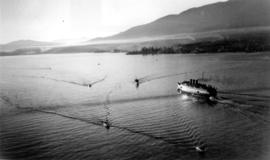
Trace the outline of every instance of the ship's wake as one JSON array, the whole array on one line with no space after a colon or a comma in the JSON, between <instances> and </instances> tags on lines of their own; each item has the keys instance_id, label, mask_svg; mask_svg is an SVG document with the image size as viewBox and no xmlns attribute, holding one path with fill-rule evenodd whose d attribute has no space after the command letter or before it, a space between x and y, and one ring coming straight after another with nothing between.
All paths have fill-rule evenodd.
<instances>
[{"instance_id":1,"label":"ship's wake","mask_svg":"<svg viewBox=\"0 0 270 160\"><path fill-rule=\"evenodd\" d=\"M163 79L165 78L176 77L182 75L186 75L194 72L183 72L179 73L170 74L162 75L150 75L139 78L135 78L138 79L138 83L140 84L148 82L155 80Z\"/></svg>"},{"instance_id":2,"label":"ship's wake","mask_svg":"<svg viewBox=\"0 0 270 160\"><path fill-rule=\"evenodd\" d=\"M5 69L16 70L52 70L52 68L50 67L1 67L1 69Z\"/></svg>"},{"instance_id":3,"label":"ship's wake","mask_svg":"<svg viewBox=\"0 0 270 160\"><path fill-rule=\"evenodd\" d=\"M105 76L102 78L98 80L91 82L89 81L85 83L75 82L77 81L70 81L61 79L51 78L53 77L41 76L30 76L22 75L19 77L32 78L36 78L50 80L58 82L62 82L75 85L86 87L90 87L89 88L93 86L95 84L99 83L103 81L108 77L106 76Z\"/></svg>"},{"instance_id":4,"label":"ship's wake","mask_svg":"<svg viewBox=\"0 0 270 160\"><path fill-rule=\"evenodd\" d=\"M267 114L269 109L268 107L260 105L257 105L246 103L231 99L227 99L223 97L221 98L215 99L216 102L220 104L227 109L229 109L240 114L245 117L251 120L255 120L258 121L258 120L264 123L270 123L269 119L263 114Z\"/></svg>"},{"instance_id":5,"label":"ship's wake","mask_svg":"<svg viewBox=\"0 0 270 160\"><path fill-rule=\"evenodd\" d=\"M164 134L158 135L151 133L151 132L138 129L135 128L137 127L131 127L123 126L112 119L110 119L110 124L111 129L116 129L135 134L137 134L156 140L161 141L170 145L172 145L182 150L187 150L194 151L194 147L198 145L204 145L204 143L200 140L200 136L196 127L193 127L193 125L191 121L186 117L182 115L182 116L177 118L177 123L180 123L180 130L177 134L181 135L181 137L170 135ZM41 108L45 108L45 107L36 108L38 107L23 107L18 104L11 102L13 101L6 96L1 96L2 101L3 100L10 105L12 105L18 109L23 111L26 112L36 112L46 114L54 115L70 119L79 121L93 125L103 127L103 122L104 122L103 118L99 117L100 116L91 115L87 118L83 118L74 114L61 113L61 112L56 110L52 110L40 109ZM108 97L110 97L108 93L106 104L104 104L105 109L107 110L106 117L110 115L111 114L109 110L111 106L109 106L110 101Z\"/></svg>"},{"instance_id":6,"label":"ship's wake","mask_svg":"<svg viewBox=\"0 0 270 160\"><path fill-rule=\"evenodd\" d=\"M213 69L210 71L208 71L196 70L188 72L184 72L168 74L163 75L165 74L148 75L140 78L135 78L138 80L139 84L145 83L148 82L155 80L157 80L167 78L180 76L184 75L187 76L191 74L200 73L202 73L202 77L197 79L202 81L205 80L206 80L203 75L206 73L214 73L219 72L225 70L229 70L227 69L231 70L239 67L239 65L236 65L234 66L221 68L217 69Z\"/></svg>"},{"instance_id":7,"label":"ship's wake","mask_svg":"<svg viewBox=\"0 0 270 160\"><path fill-rule=\"evenodd\" d=\"M111 129L116 129L135 134L138 134L153 139L158 140L185 150L194 150L194 146L205 146L207 145L200 135L199 129L191 118L181 113L176 113L172 115L178 125L178 132L167 134L166 133L158 134L150 130L143 130L139 128L130 126L126 126L114 121L114 119L111 119L110 116L112 114L111 107L112 104L132 102L137 100L135 99L121 100L111 101L109 96L113 93L112 89L106 96L106 100L103 104L104 109L106 113L105 116L106 120L110 121L110 125ZM49 114L59 116L66 118L83 122L93 125L103 127L103 123L104 121L103 117L92 115L87 118L83 118L77 115L67 114L59 112L57 109L51 106L52 110L48 110L48 108L41 106L37 108L33 107L23 107L19 105L12 102L12 100L7 97L2 95L1 98L7 103L12 105L21 110L33 112L37 112L45 114ZM263 113L262 108L257 107L256 109L252 109L257 106L249 104L241 103L231 99L221 97L216 99L217 103L221 104L224 108L229 109L242 115L247 118L251 120L259 120L266 123L269 123L269 120L262 115ZM137 99L138 101L159 98L157 99L178 96L177 95L161 96L155 96Z\"/></svg>"}]
</instances>

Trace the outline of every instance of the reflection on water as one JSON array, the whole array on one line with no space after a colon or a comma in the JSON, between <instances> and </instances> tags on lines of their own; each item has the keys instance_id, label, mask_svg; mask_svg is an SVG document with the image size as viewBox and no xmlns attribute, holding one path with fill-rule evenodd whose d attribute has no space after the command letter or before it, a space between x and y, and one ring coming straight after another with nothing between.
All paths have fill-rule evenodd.
<instances>
[{"instance_id":1,"label":"reflection on water","mask_svg":"<svg viewBox=\"0 0 270 160\"><path fill-rule=\"evenodd\" d=\"M123 54L71 54L67 55L47 55L4 57L0 58L1 68L0 91L1 101L0 134L1 156L7 159L143 159L269 159L269 139L269 78L264 75L269 75L269 61L266 54L258 54L256 59L240 58L248 55L238 54L232 57L239 56L236 61L228 55L170 55L148 56L127 56ZM216 85L220 91L217 103L210 104L191 97L176 94L176 82L191 78L202 78L202 71L207 82ZM206 150L206 154L198 154L195 149L196 146L203 146ZM103 123L107 119L111 126L109 130L104 128ZM140 87L136 88L134 78L141 79ZM90 87L76 84L94 84Z\"/></svg>"}]
</instances>

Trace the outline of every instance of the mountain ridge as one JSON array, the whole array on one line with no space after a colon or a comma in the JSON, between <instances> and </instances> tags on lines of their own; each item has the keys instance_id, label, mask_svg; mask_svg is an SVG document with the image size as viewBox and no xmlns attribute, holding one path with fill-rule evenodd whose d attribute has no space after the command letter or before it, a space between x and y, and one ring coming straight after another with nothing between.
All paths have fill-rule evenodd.
<instances>
[{"instance_id":1,"label":"mountain ridge","mask_svg":"<svg viewBox=\"0 0 270 160\"><path fill-rule=\"evenodd\" d=\"M267 15L270 15L270 2L267 0L231 0L224 2L219 2L199 7L191 8L178 14L173 14L162 17L154 21L142 25L136 26L112 36L100 38L92 39L92 41L107 40L111 40L130 39L146 37L155 37L167 35L172 35L182 33L192 33L215 30L224 29L229 29L246 27L263 26L270 26L270 17Z\"/></svg>"},{"instance_id":2,"label":"mountain ridge","mask_svg":"<svg viewBox=\"0 0 270 160\"><path fill-rule=\"evenodd\" d=\"M58 43L42 41L28 40L16 40L18 41L14 41L4 44L0 44L0 50L3 51L7 51L14 50L22 48L26 48L41 47L54 46L60 44Z\"/></svg>"}]
</instances>

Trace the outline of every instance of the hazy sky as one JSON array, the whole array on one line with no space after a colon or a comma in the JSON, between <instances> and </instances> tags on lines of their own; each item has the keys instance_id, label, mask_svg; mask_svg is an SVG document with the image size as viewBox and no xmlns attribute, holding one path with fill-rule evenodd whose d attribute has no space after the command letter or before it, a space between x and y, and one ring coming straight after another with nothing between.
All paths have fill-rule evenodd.
<instances>
[{"instance_id":1,"label":"hazy sky","mask_svg":"<svg viewBox=\"0 0 270 160\"><path fill-rule=\"evenodd\" d=\"M0 43L5 43L16 40L23 39L28 39L44 41L79 38L85 37L90 38L112 35L125 30L133 26L147 23L166 15L171 14L177 14L189 8L201 6L207 4L226 0L0 0Z\"/></svg>"}]
</instances>

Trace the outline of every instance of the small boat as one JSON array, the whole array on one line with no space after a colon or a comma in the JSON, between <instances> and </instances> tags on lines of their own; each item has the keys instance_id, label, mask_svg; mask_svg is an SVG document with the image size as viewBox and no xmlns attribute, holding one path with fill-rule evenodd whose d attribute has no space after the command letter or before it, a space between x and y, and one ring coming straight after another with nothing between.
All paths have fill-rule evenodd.
<instances>
[{"instance_id":1,"label":"small boat","mask_svg":"<svg viewBox=\"0 0 270 160\"><path fill-rule=\"evenodd\" d=\"M108 121L105 121L102 123L103 125L106 129L110 129L110 125Z\"/></svg>"},{"instance_id":2,"label":"small boat","mask_svg":"<svg viewBox=\"0 0 270 160\"><path fill-rule=\"evenodd\" d=\"M136 78L134 81L136 84L136 88L138 88L140 84L140 80Z\"/></svg>"},{"instance_id":3,"label":"small boat","mask_svg":"<svg viewBox=\"0 0 270 160\"><path fill-rule=\"evenodd\" d=\"M217 95L217 90L213 86L204 84L198 82L198 80L191 79L188 81L178 82L177 88L177 92L180 94L186 94L191 95L195 97L200 97L207 98L209 100L213 100Z\"/></svg>"},{"instance_id":4,"label":"small boat","mask_svg":"<svg viewBox=\"0 0 270 160\"><path fill-rule=\"evenodd\" d=\"M204 153L206 151L204 147L197 146L196 145L195 150L200 153Z\"/></svg>"}]
</instances>

